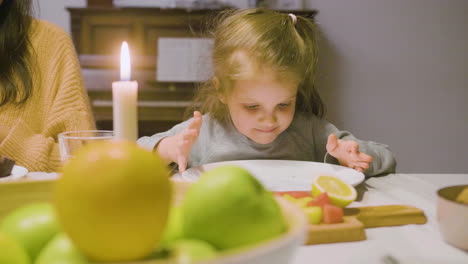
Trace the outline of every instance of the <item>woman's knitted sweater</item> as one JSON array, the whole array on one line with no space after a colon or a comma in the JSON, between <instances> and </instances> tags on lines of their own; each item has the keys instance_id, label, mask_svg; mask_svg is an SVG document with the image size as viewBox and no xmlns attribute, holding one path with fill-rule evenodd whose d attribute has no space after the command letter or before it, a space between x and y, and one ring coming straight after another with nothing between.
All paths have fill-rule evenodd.
<instances>
[{"instance_id":1,"label":"woman's knitted sweater","mask_svg":"<svg viewBox=\"0 0 468 264\"><path fill-rule=\"evenodd\" d=\"M94 122L87 94L83 82L80 67L73 44L67 33L57 26L44 21L34 20L31 28L32 58L31 65L33 69L33 91L32 95L25 104L18 107L12 104L8 104L0 108L0 124L9 128L9 134L0 144L0 153L16 160L17 164L25 167L32 171L43 171L47 172L56 171L61 165L57 138L58 134L65 131L94 129Z\"/></svg>"}]
</instances>

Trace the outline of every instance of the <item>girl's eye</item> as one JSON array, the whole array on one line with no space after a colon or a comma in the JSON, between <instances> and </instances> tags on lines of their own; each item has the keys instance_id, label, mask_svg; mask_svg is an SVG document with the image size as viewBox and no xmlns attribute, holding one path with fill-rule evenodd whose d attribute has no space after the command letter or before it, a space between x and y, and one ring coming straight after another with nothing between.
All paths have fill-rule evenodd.
<instances>
[{"instance_id":1,"label":"girl's eye","mask_svg":"<svg viewBox=\"0 0 468 264\"><path fill-rule=\"evenodd\" d=\"M247 110L254 110L258 109L259 106L257 105L246 105L243 107Z\"/></svg>"},{"instance_id":2,"label":"girl's eye","mask_svg":"<svg viewBox=\"0 0 468 264\"><path fill-rule=\"evenodd\" d=\"M292 104L290 103L282 103L278 105L280 109L281 108L286 108L290 106Z\"/></svg>"}]
</instances>

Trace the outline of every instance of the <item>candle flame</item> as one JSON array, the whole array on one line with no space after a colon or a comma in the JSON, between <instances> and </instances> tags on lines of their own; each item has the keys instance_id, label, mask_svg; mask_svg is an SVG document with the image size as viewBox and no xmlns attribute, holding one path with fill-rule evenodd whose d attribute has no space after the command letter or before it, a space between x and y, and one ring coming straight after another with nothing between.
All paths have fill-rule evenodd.
<instances>
[{"instance_id":1,"label":"candle flame","mask_svg":"<svg viewBox=\"0 0 468 264\"><path fill-rule=\"evenodd\" d=\"M128 45L126 41L125 40L122 44L121 48L120 61L120 80L123 81L130 81L131 79L131 65L129 51Z\"/></svg>"}]
</instances>

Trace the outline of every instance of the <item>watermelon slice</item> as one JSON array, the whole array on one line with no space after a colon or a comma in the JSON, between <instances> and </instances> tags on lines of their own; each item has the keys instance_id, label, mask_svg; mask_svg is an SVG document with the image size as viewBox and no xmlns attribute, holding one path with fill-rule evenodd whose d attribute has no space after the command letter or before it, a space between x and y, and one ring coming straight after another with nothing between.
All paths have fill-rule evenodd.
<instances>
[{"instance_id":1,"label":"watermelon slice","mask_svg":"<svg viewBox=\"0 0 468 264\"><path fill-rule=\"evenodd\" d=\"M328 194L325 192L324 192L320 194L307 204L308 207L313 206L318 206L322 208L327 204L331 204L330 201Z\"/></svg>"},{"instance_id":2,"label":"watermelon slice","mask_svg":"<svg viewBox=\"0 0 468 264\"><path fill-rule=\"evenodd\" d=\"M326 224L340 223L343 221L343 217L344 211L343 213L343 208L338 207L334 205L329 204L325 204L323 207L323 222Z\"/></svg>"}]
</instances>

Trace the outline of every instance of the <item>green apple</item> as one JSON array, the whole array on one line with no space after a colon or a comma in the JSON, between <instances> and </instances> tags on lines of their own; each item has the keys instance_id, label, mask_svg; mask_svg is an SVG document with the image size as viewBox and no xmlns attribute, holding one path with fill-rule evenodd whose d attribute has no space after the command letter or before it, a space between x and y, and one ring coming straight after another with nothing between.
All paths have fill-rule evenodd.
<instances>
[{"instance_id":1,"label":"green apple","mask_svg":"<svg viewBox=\"0 0 468 264\"><path fill-rule=\"evenodd\" d=\"M89 263L85 256L74 246L72 242L65 233L59 233L50 241L40 253L37 258L35 264L87 264Z\"/></svg>"},{"instance_id":2,"label":"green apple","mask_svg":"<svg viewBox=\"0 0 468 264\"><path fill-rule=\"evenodd\" d=\"M29 257L26 252L17 241L6 234L0 232L0 263L11 264L29 264L30 262Z\"/></svg>"},{"instance_id":3,"label":"green apple","mask_svg":"<svg viewBox=\"0 0 468 264\"><path fill-rule=\"evenodd\" d=\"M207 242L199 240L193 239L181 239L176 241L175 241L169 246L170 258L177 263L191 263L197 261L205 260L213 258L217 256L217 252L215 248Z\"/></svg>"},{"instance_id":4,"label":"green apple","mask_svg":"<svg viewBox=\"0 0 468 264\"><path fill-rule=\"evenodd\" d=\"M29 256L31 261L34 261L36 257L42 249L53 236L57 234L60 228L55 216L54 209L50 203L33 203L18 208L6 216L3 220L0 226L0 231L4 232L17 241L25 249Z\"/></svg>"},{"instance_id":5,"label":"green apple","mask_svg":"<svg viewBox=\"0 0 468 264\"><path fill-rule=\"evenodd\" d=\"M168 220L161 240L159 244L159 246L163 247L169 244L173 241L179 239L183 237L183 231L182 220L183 222L182 210L180 206L174 206L170 208L170 210Z\"/></svg>"},{"instance_id":6,"label":"green apple","mask_svg":"<svg viewBox=\"0 0 468 264\"><path fill-rule=\"evenodd\" d=\"M182 204L184 219L183 229L185 238L192 238L206 241L220 250L239 247L275 237L286 231L287 226L279 206L271 192L265 189L263 185L246 170L237 166L226 165L207 171L189 189Z\"/></svg>"}]
</instances>

